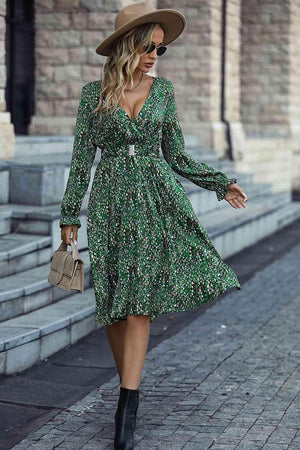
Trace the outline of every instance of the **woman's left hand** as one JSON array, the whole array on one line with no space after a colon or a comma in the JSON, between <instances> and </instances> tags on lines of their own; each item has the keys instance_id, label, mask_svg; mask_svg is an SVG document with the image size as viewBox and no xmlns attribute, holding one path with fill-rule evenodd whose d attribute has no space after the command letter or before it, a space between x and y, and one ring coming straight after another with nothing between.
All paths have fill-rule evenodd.
<instances>
[{"instance_id":1,"label":"woman's left hand","mask_svg":"<svg viewBox=\"0 0 300 450\"><path fill-rule=\"evenodd\" d=\"M248 199L246 194L244 193L242 188L236 183L231 183L231 184L227 186L227 192L224 198L232 207L236 208L240 208L242 207L247 208L246 204L245 203Z\"/></svg>"}]
</instances>

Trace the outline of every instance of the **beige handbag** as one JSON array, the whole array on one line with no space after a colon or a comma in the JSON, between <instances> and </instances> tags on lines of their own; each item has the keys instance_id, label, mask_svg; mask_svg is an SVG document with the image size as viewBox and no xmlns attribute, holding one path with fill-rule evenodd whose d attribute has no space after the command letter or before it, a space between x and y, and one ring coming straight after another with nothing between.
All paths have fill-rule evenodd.
<instances>
[{"instance_id":1,"label":"beige handbag","mask_svg":"<svg viewBox=\"0 0 300 450\"><path fill-rule=\"evenodd\" d=\"M72 243L68 244L62 242L58 248L53 254L51 258L51 262L50 271L48 277L48 281L60 288L65 290L76 289L83 293L84 289L84 261L80 259L79 252L72 238L70 238ZM72 245L72 251L67 251L67 246Z\"/></svg>"}]
</instances>

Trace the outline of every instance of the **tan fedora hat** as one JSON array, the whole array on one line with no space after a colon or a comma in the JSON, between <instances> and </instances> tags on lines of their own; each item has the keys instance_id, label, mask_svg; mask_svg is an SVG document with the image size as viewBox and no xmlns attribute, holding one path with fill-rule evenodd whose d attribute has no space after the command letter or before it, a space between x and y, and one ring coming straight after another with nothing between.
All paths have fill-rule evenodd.
<instances>
[{"instance_id":1,"label":"tan fedora hat","mask_svg":"<svg viewBox=\"0 0 300 450\"><path fill-rule=\"evenodd\" d=\"M107 37L97 46L96 51L99 55L109 56L111 50L116 40L123 34L136 26L150 22L160 22L164 30L164 44L166 45L175 40L182 32L186 25L186 20L184 15L179 11L171 9L156 9L148 2L139 2L127 6L121 9L116 16L115 21L115 31Z\"/></svg>"}]
</instances>

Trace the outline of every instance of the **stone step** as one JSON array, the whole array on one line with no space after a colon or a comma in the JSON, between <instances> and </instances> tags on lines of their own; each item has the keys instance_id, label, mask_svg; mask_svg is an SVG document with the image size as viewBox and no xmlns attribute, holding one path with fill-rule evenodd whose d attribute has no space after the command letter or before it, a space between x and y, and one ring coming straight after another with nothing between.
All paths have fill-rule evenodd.
<instances>
[{"instance_id":1,"label":"stone step","mask_svg":"<svg viewBox=\"0 0 300 450\"><path fill-rule=\"evenodd\" d=\"M74 343L79 339L94 331L97 327L94 319L95 303L94 291L90 288L81 293L80 292L37 310L9 320L4 321L0 323L0 374L11 374L19 372L41 361L60 350Z\"/></svg>"},{"instance_id":2,"label":"stone step","mask_svg":"<svg viewBox=\"0 0 300 450\"><path fill-rule=\"evenodd\" d=\"M66 292L51 285L47 280L50 265L49 262L33 268L10 276L3 277L1 281L2 291L0 294L0 317L4 320L25 313L56 301L64 296L71 295ZM198 214L200 223L222 243L216 243L225 255L227 257L236 252L235 244L233 241L229 250L227 243L227 235L234 232L235 240L239 246L239 250L242 241L246 243L249 241L240 238L240 233L243 234L245 225L256 220L261 224L261 217L267 215L272 215L276 210L276 221L279 216L282 223L284 223L284 213L280 213L280 208L287 205L290 199L287 194L273 194L272 201L266 204L264 194L255 201L248 200L247 204L247 208L242 210L232 208L226 202L226 208L221 210L216 210L203 214ZM85 261L85 270L89 277L85 277L86 287L91 285L90 265L88 253L88 250L81 250L80 254ZM263 226L263 237L276 230L277 222L273 220L273 225L270 229L269 222ZM251 243L262 234L256 230L251 239ZM297 211L295 211L293 217L297 217ZM78 242L82 242L80 233Z\"/></svg>"},{"instance_id":3,"label":"stone step","mask_svg":"<svg viewBox=\"0 0 300 450\"><path fill-rule=\"evenodd\" d=\"M51 234L51 226L52 222L60 217L60 202L50 205L25 205L14 203L9 203L9 214L5 205L0 205L0 220L2 212L11 219L13 230L25 233L33 233L47 235ZM219 208L225 203L211 202L210 191L200 188L186 179L177 174L176 175L182 184L192 192L192 188L202 195L209 195L209 200L212 208L214 207ZM231 177L239 175L239 182L244 185L252 182L253 176L252 174L245 173L237 174L233 171L229 171L228 174ZM85 217L90 189L88 189L82 203L81 215Z\"/></svg>"},{"instance_id":4,"label":"stone step","mask_svg":"<svg viewBox=\"0 0 300 450\"><path fill-rule=\"evenodd\" d=\"M264 195L255 202L247 201L247 209L243 209L228 208L227 210L215 211L206 215L198 215L199 220L208 233L216 248L223 258L227 258L232 255L256 243L260 240L270 235L300 217L300 202L289 202L289 195L283 194L277 194L272 197L272 202L266 203Z\"/></svg>"},{"instance_id":5,"label":"stone step","mask_svg":"<svg viewBox=\"0 0 300 450\"><path fill-rule=\"evenodd\" d=\"M218 159L214 160L213 159L207 160L205 160L199 156L197 157L193 157L193 159L199 162L209 164L213 169L218 170L224 172L227 176L229 172L233 173L232 172L236 173L235 171L235 167L234 162L233 162L229 160L222 160ZM240 176L240 172L239 174L238 172L237 177ZM249 174L250 176L253 174Z\"/></svg>"},{"instance_id":6,"label":"stone step","mask_svg":"<svg viewBox=\"0 0 300 450\"><path fill-rule=\"evenodd\" d=\"M213 162L217 162L222 160L223 159L219 158L217 152L213 150L209 149L199 148L199 146L194 147L186 146L185 149L194 159L210 164L209 160L210 161ZM227 160L231 163L233 161Z\"/></svg>"},{"instance_id":7,"label":"stone step","mask_svg":"<svg viewBox=\"0 0 300 450\"><path fill-rule=\"evenodd\" d=\"M9 166L9 202L16 204L23 204L40 206L51 205L59 202L63 195L69 175L69 171L71 160L71 153L63 153L43 154L41 153L32 157L23 155L4 162ZM234 170L234 162L227 160L218 160L215 153L207 151L206 156L209 160L208 161L216 170L220 170L226 172ZM90 183L91 184L98 164L101 160L101 150L98 149L91 172ZM196 149L190 149L196 160L203 161L203 153ZM161 151L159 156L164 159Z\"/></svg>"},{"instance_id":8,"label":"stone step","mask_svg":"<svg viewBox=\"0 0 300 450\"><path fill-rule=\"evenodd\" d=\"M205 190L190 182L179 179L185 190L194 209L197 214L202 214L214 211L218 211L228 207L227 202L225 201L217 201L215 191L211 191ZM261 184L255 184L254 185L252 181L248 181L253 177L248 177L248 174L241 174L239 184L243 189L247 196L249 200L255 201L262 196L267 196L269 197L273 195L272 189L272 185L267 183Z\"/></svg>"},{"instance_id":9,"label":"stone step","mask_svg":"<svg viewBox=\"0 0 300 450\"><path fill-rule=\"evenodd\" d=\"M61 135L57 136L49 135L36 135L24 136L15 136L15 143L14 156L15 158L34 157L34 159L37 155L58 154L69 154L72 152L74 137L69 135ZM189 135L185 134L185 139L186 149L191 149L196 148L202 151L207 151L211 153L215 153L215 151L208 149L201 149L201 141L198 135Z\"/></svg>"},{"instance_id":10,"label":"stone step","mask_svg":"<svg viewBox=\"0 0 300 450\"><path fill-rule=\"evenodd\" d=\"M221 160L216 152L209 149L199 149L198 147L194 148L188 147L186 146L185 150L196 160L204 162L208 164L217 162Z\"/></svg>"},{"instance_id":11,"label":"stone step","mask_svg":"<svg viewBox=\"0 0 300 450\"><path fill-rule=\"evenodd\" d=\"M7 204L9 201L9 162L5 160L1 160L0 163L0 204ZM1 227L0 229L0 235L1 233Z\"/></svg>"},{"instance_id":12,"label":"stone step","mask_svg":"<svg viewBox=\"0 0 300 450\"><path fill-rule=\"evenodd\" d=\"M96 325L94 319L95 301L93 289L87 289L82 293L77 293L40 308L17 317L0 322L0 373L11 374L25 369L67 346L75 342L95 329ZM243 209L243 213L239 210L233 208L227 211L225 219L223 211L221 218L218 211L199 218L220 254L224 258L237 251L242 249L300 217L300 205L288 203L280 206L280 201L284 201L284 196L277 195L277 202L268 207L263 203L249 203L247 209Z\"/></svg>"},{"instance_id":13,"label":"stone step","mask_svg":"<svg viewBox=\"0 0 300 450\"><path fill-rule=\"evenodd\" d=\"M199 135L189 134L184 134L185 146L187 148L197 148L201 147L201 140Z\"/></svg>"},{"instance_id":14,"label":"stone step","mask_svg":"<svg viewBox=\"0 0 300 450\"><path fill-rule=\"evenodd\" d=\"M11 204L10 216L11 230L16 233L33 234L40 234L46 236L52 236L52 252L59 246L61 241L59 224L60 216L60 202L59 204L44 206ZM220 211L229 206L226 201L218 202L214 191L210 191L199 187L188 180L178 175L178 178L182 184L191 202L196 214L206 214L215 211ZM273 195L270 184L254 184L252 174L240 173L239 182L250 200L255 201L261 197L268 197L270 202ZM82 227L79 231L78 248L81 249L87 248L86 219L87 208L89 196L89 190L83 199L80 216ZM6 208L0 204L0 218L1 216L2 208ZM227 174L234 177L234 172Z\"/></svg>"},{"instance_id":15,"label":"stone step","mask_svg":"<svg viewBox=\"0 0 300 450\"><path fill-rule=\"evenodd\" d=\"M10 203L34 205L49 205L57 203L61 200L67 181L72 156L70 152L64 153L41 154L29 156L24 155L16 157L12 160L6 160L5 162L9 167L9 199ZM97 152L91 172L91 178L92 180L101 155L101 151Z\"/></svg>"},{"instance_id":16,"label":"stone step","mask_svg":"<svg viewBox=\"0 0 300 450\"><path fill-rule=\"evenodd\" d=\"M278 224L278 229L280 229L293 222L298 219L299 219L300 215L300 202L298 201L291 201L279 209L277 214Z\"/></svg>"},{"instance_id":17,"label":"stone step","mask_svg":"<svg viewBox=\"0 0 300 450\"><path fill-rule=\"evenodd\" d=\"M43 236L18 233L3 236L0 240L1 247L6 248L2 255L2 264L0 268L2 272L0 303L0 316L2 320L14 317L58 300L62 294L71 295L64 291L51 286L47 280L52 252L60 245L60 233L57 237L58 244L51 247L52 238L48 236ZM236 216L237 212L226 203L224 210L203 211L203 205L199 210L197 200L201 202L204 192L214 197L215 193L198 189L194 194L189 194L192 205L201 222L204 216L207 228L216 233L220 227L220 223L227 225L226 232L233 227L240 226L244 219L248 217L256 203L253 192L247 190L250 199L249 207L240 216ZM264 190L265 186L255 185L248 187L257 191L258 202L257 217L260 218L261 206L266 196L273 197L271 204L277 208L290 200L287 194L275 195ZM86 232L79 231L78 247L86 264L86 273L89 272L90 263L88 258L87 243L84 239ZM210 201L215 204L215 197ZM86 280L87 286L92 282ZM284 215L282 214L282 219L284 223ZM222 235L222 240L227 239Z\"/></svg>"},{"instance_id":18,"label":"stone step","mask_svg":"<svg viewBox=\"0 0 300 450\"><path fill-rule=\"evenodd\" d=\"M10 232L11 226L12 209L11 208L9 204L0 204L0 236L4 235Z\"/></svg>"},{"instance_id":19,"label":"stone step","mask_svg":"<svg viewBox=\"0 0 300 450\"><path fill-rule=\"evenodd\" d=\"M59 226L61 198L60 202L49 205L30 205L14 203L7 205L0 205L0 231L2 228L4 234L11 232L34 234L40 234L46 236L52 236L52 251L57 248L60 242L60 230ZM192 201L200 208L197 212L203 212L221 208L225 206L225 202L217 202L214 195L210 191L200 188L184 178L177 175L184 187L187 187L187 194L193 197ZM80 230L81 239L78 242L78 249L86 248L87 244L87 238L85 230L87 208L90 190L88 189L82 203L81 213L80 217L82 224L82 230ZM252 174L242 173L239 176L239 181L244 188L250 183L251 185L253 177ZM228 176L236 176L236 172L229 170ZM89 186L91 188L92 179Z\"/></svg>"},{"instance_id":20,"label":"stone step","mask_svg":"<svg viewBox=\"0 0 300 450\"><path fill-rule=\"evenodd\" d=\"M44 236L31 234L15 233L16 232L0 236L0 279L7 276L22 272L23 271L49 262L51 257L52 241L52 236Z\"/></svg>"},{"instance_id":21,"label":"stone step","mask_svg":"<svg viewBox=\"0 0 300 450\"><path fill-rule=\"evenodd\" d=\"M43 166L60 165L69 166L71 161L71 156L72 156L71 152L63 152L65 153L57 152L51 152L53 153L38 154L30 156L23 155L17 156L12 160L6 160L12 165L24 165L28 166L32 165ZM100 161L101 157L101 151L99 148L96 153L94 164L95 166Z\"/></svg>"},{"instance_id":22,"label":"stone step","mask_svg":"<svg viewBox=\"0 0 300 450\"><path fill-rule=\"evenodd\" d=\"M202 216L202 221L204 220L206 225L210 231L215 231L219 233L225 229L229 229L236 228L236 225L240 225L243 221L247 221L250 217L252 219L257 217L260 213L279 209L289 203L289 196L285 193L278 194L273 194L271 202L266 203L264 197L258 198L255 202L248 200L246 204L248 208L234 208L227 204L227 208L220 211L212 211L211 213ZM201 215L197 216L201 218Z\"/></svg>"},{"instance_id":23,"label":"stone step","mask_svg":"<svg viewBox=\"0 0 300 450\"><path fill-rule=\"evenodd\" d=\"M46 136L34 135L27 136L21 135L23 136L15 136L15 141L14 158L19 158L30 157L34 158L39 155L55 154L62 153L64 154L72 152L73 144L74 137L69 135L64 136L62 135L56 136L50 135Z\"/></svg>"},{"instance_id":24,"label":"stone step","mask_svg":"<svg viewBox=\"0 0 300 450\"><path fill-rule=\"evenodd\" d=\"M0 322L15 317L19 316L53 303L63 298L71 296L78 292L74 290L68 291L58 288L48 281L48 276L50 269L50 262L32 268L12 275L1 278L0 303ZM92 286L90 270L90 264L88 250L80 251L80 255L84 262L85 269L84 284L86 289Z\"/></svg>"},{"instance_id":25,"label":"stone step","mask_svg":"<svg viewBox=\"0 0 300 450\"><path fill-rule=\"evenodd\" d=\"M231 167L226 170L227 171L221 170L230 178L235 177L240 185L247 183L249 184L253 184L253 174L251 173L238 173ZM199 187L186 178L178 174L176 174L182 184L187 185L193 186L198 189ZM215 169L215 164L214 167Z\"/></svg>"}]
</instances>

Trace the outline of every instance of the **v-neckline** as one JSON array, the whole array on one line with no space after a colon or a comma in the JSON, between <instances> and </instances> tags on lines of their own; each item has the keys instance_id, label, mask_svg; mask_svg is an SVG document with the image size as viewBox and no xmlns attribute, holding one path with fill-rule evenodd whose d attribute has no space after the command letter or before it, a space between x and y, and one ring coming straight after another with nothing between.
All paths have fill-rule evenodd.
<instances>
[{"instance_id":1,"label":"v-neckline","mask_svg":"<svg viewBox=\"0 0 300 450\"><path fill-rule=\"evenodd\" d=\"M118 104L120 108L129 120L134 123L140 116L147 104L151 97L154 87L155 82L158 77L153 76L153 81L148 95L142 107L134 119L130 117L123 107L121 106L119 102L118 103Z\"/></svg>"}]
</instances>

